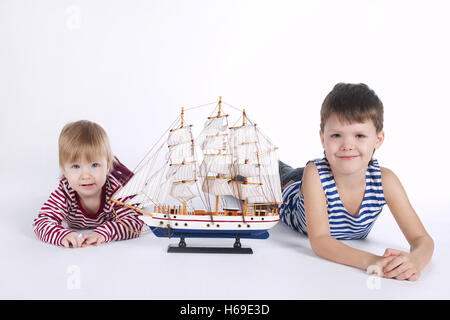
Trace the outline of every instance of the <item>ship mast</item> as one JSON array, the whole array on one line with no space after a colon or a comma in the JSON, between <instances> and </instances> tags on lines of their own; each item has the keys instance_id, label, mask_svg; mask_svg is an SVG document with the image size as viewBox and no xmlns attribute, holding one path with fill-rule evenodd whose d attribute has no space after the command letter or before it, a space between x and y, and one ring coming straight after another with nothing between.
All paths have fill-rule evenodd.
<instances>
[{"instance_id":1,"label":"ship mast","mask_svg":"<svg viewBox=\"0 0 450 320\"><path fill-rule=\"evenodd\" d=\"M183 128L184 124L184 107L181 107L181 128ZM186 203L184 200L182 203L183 209L182 214L186 214L187 212L187 208Z\"/></svg>"},{"instance_id":2,"label":"ship mast","mask_svg":"<svg viewBox=\"0 0 450 320\"><path fill-rule=\"evenodd\" d=\"M203 161L201 165L201 169L204 180L202 186L202 190L207 193L215 196L215 207L212 203L211 215L219 215L219 197L222 195L233 195L227 180L231 179L230 167L232 160L229 145L229 141L228 137L229 133L228 123L227 119L228 115L223 113L222 106L222 96L220 96L214 115L209 117L199 139L199 143L204 155Z\"/></svg>"},{"instance_id":3,"label":"ship mast","mask_svg":"<svg viewBox=\"0 0 450 320\"><path fill-rule=\"evenodd\" d=\"M242 213L243 220L245 223L245 215L247 211L247 203L248 201L246 197L244 200L244 205ZM245 108L243 110L243 128L245 125L246 119ZM247 182L247 177L244 177L244 184L248 183ZM245 163L247 163L247 160L245 160Z\"/></svg>"},{"instance_id":4,"label":"ship mast","mask_svg":"<svg viewBox=\"0 0 450 320\"><path fill-rule=\"evenodd\" d=\"M218 108L218 112L217 117L219 118L221 114L221 110L222 96L219 96ZM219 195L216 195L216 199L215 212L216 216L218 214L219 204ZM219 152L221 152L220 150Z\"/></svg>"},{"instance_id":5,"label":"ship mast","mask_svg":"<svg viewBox=\"0 0 450 320\"><path fill-rule=\"evenodd\" d=\"M183 128L184 124L184 107L181 107L181 128Z\"/></svg>"}]
</instances>

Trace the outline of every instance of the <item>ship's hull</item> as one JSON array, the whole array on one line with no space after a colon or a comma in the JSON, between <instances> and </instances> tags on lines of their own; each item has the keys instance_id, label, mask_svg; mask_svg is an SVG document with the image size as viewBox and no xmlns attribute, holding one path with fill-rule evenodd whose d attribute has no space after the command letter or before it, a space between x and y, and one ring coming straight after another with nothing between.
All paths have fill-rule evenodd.
<instances>
[{"instance_id":1,"label":"ship's hull","mask_svg":"<svg viewBox=\"0 0 450 320\"><path fill-rule=\"evenodd\" d=\"M238 236L241 238L264 239L269 237L268 230L275 226L280 219L278 215L262 216L243 216L201 215L177 215L158 213L153 213L152 217L144 215L140 217L158 237L181 237L181 236L194 238L234 238Z\"/></svg>"}]
</instances>

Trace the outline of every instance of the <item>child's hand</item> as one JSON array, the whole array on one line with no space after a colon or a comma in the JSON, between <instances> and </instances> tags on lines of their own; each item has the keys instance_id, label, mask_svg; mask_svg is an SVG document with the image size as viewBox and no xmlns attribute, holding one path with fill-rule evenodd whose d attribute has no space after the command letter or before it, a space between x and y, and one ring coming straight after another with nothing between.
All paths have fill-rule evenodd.
<instances>
[{"instance_id":1,"label":"child's hand","mask_svg":"<svg viewBox=\"0 0 450 320\"><path fill-rule=\"evenodd\" d=\"M99 245L105 241L104 237L98 233L94 232L93 232L86 234L84 237L84 242L82 243L82 247L87 247L87 246L92 244L97 246L98 245Z\"/></svg>"},{"instance_id":2,"label":"child's hand","mask_svg":"<svg viewBox=\"0 0 450 320\"><path fill-rule=\"evenodd\" d=\"M376 258L370 265L367 269L367 273L373 274L377 274L380 278L384 276L383 271L388 264L396 257L392 256L382 255L384 256L377 256Z\"/></svg>"},{"instance_id":3,"label":"child's hand","mask_svg":"<svg viewBox=\"0 0 450 320\"><path fill-rule=\"evenodd\" d=\"M62 245L66 248L77 248L81 247L82 244L84 239L83 238L82 234L78 234L77 232L72 232L68 234L62 239Z\"/></svg>"},{"instance_id":4,"label":"child's hand","mask_svg":"<svg viewBox=\"0 0 450 320\"><path fill-rule=\"evenodd\" d=\"M403 280L416 281L420 276L420 271L417 267L417 265L410 253L405 252L398 250L388 248L383 255L383 259L387 259L391 258L390 262L386 264L383 269L384 277L389 278L394 278L399 280Z\"/></svg>"}]
</instances>

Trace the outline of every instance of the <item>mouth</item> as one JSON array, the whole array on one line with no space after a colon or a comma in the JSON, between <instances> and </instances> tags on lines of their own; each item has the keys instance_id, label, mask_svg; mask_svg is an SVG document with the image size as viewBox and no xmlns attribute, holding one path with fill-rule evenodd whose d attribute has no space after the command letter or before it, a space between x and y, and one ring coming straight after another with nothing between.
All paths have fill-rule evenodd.
<instances>
[{"instance_id":1,"label":"mouth","mask_svg":"<svg viewBox=\"0 0 450 320\"><path fill-rule=\"evenodd\" d=\"M89 189L90 188L94 187L95 185L95 183L92 183L88 184L80 184L80 187Z\"/></svg>"},{"instance_id":2,"label":"mouth","mask_svg":"<svg viewBox=\"0 0 450 320\"><path fill-rule=\"evenodd\" d=\"M354 159L358 157L357 155L347 155L349 156L345 155L347 156L336 156L340 159L345 160L350 160Z\"/></svg>"}]
</instances>

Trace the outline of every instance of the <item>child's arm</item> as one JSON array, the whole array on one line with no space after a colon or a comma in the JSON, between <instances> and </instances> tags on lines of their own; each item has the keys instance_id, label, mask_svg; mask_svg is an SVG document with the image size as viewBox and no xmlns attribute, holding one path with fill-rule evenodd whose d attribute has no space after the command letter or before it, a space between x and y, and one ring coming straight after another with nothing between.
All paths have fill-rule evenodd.
<instances>
[{"instance_id":1,"label":"child's arm","mask_svg":"<svg viewBox=\"0 0 450 320\"><path fill-rule=\"evenodd\" d=\"M382 181L385 198L390 210L406 239L410 245L410 252L408 253L392 249L387 249L384 256L394 256L395 258L384 268L385 276L391 278L404 279L413 278L413 280L418 278L422 269L426 266L431 259L434 248L434 242L427 232L409 201L405 191L401 183L395 174L390 170L385 168L381 168Z\"/></svg>"},{"instance_id":2,"label":"child's arm","mask_svg":"<svg viewBox=\"0 0 450 320\"><path fill-rule=\"evenodd\" d=\"M103 236L105 242L135 238L139 236L143 225L143 221L138 218L139 214L135 210L125 207L114 207L115 213L114 218L110 221L104 223L92 231Z\"/></svg>"},{"instance_id":3,"label":"child's arm","mask_svg":"<svg viewBox=\"0 0 450 320\"><path fill-rule=\"evenodd\" d=\"M302 190L304 201L306 221L308 228L308 235L312 249L318 256L338 263L356 267L365 271L370 265L376 265L382 268L394 257L385 258L361 250L355 249L330 236L330 231L326 203L326 199L317 169L313 163L309 163L306 167L303 175Z\"/></svg>"},{"instance_id":4,"label":"child's arm","mask_svg":"<svg viewBox=\"0 0 450 320\"><path fill-rule=\"evenodd\" d=\"M73 231L66 229L61 225L64 218L68 213L65 203L65 198L61 183L58 188L52 193L47 201L43 205L34 221L33 226L34 231L38 238L43 241L49 243L56 245L63 246L62 239Z\"/></svg>"}]
</instances>

